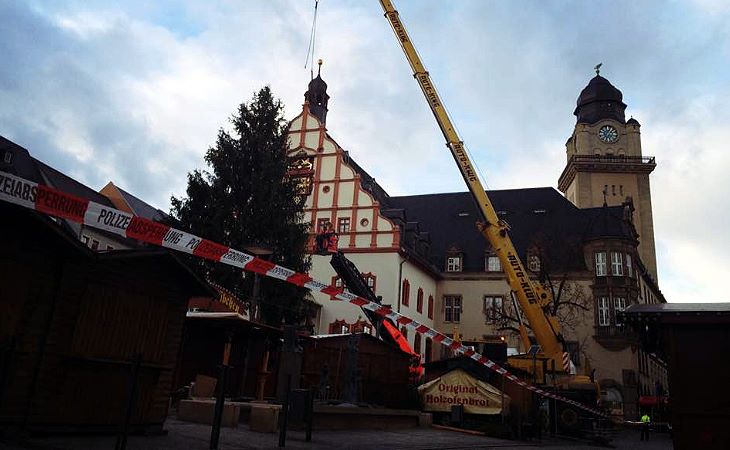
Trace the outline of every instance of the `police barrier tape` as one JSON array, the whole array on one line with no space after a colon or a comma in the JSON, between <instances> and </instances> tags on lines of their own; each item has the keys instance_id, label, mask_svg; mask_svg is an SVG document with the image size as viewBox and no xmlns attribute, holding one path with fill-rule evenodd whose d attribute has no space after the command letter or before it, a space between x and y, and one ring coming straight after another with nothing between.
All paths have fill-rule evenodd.
<instances>
[{"instance_id":1,"label":"police barrier tape","mask_svg":"<svg viewBox=\"0 0 730 450\"><path fill-rule=\"evenodd\" d=\"M328 295L332 298L359 306L393 322L409 328L456 352L470 358L514 383L539 395L566 403L596 415L608 418L607 414L578 402L541 389L522 380L486 357L433 329L396 312L391 309L327 284L315 280L306 274L300 273L273 263L172 227L85 199L0 171L0 200L15 204L47 214L126 237L229 265L248 271L275 278Z\"/></svg>"}]
</instances>

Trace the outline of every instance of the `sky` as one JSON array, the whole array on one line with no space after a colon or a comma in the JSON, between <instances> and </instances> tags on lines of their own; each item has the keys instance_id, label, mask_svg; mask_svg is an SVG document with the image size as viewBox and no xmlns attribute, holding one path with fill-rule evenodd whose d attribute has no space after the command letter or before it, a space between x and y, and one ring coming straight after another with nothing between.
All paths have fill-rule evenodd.
<instances>
[{"instance_id":1,"label":"sky","mask_svg":"<svg viewBox=\"0 0 730 450\"><path fill-rule=\"evenodd\" d=\"M730 301L721 280L730 273L730 202L728 196L730 161L730 2L719 0L585 2L564 0L474 0L470 1L402 0L394 2L489 190L555 186L566 162L565 143L575 124L575 101L601 61L601 74L623 92L627 118L633 115L641 124L643 155L656 157L657 169L650 175L660 288L670 302ZM239 105L267 84L284 104L288 119L299 114L310 72L305 66L315 0L102 1L98 0L26 1L0 0L0 56L0 134L28 149L34 156L97 190L110 181L161 209L169 209L171 195L184 196L187 172L204 166L203 155ZM324 60L322 75L329 85L328 132L392 195L463 191L465 187L377 0L319 0L315 56Z\"/></svg>"}]
</instances>

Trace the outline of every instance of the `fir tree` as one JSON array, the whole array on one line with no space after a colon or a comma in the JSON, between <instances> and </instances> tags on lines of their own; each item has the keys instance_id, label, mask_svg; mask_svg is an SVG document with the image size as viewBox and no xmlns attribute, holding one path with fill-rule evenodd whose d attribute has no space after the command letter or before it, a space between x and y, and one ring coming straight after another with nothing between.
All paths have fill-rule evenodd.
<instances>
[{"instance_id":1,"label":"fir tree","mask_svg":"<svg viewBox=\"0 0 730 450\"><path fill-rule=\"evenodd\" d=\"M231 119L233 133L219 129L216 144L208 149L205 157L209 170L196 170L188 174L187 198L172 198L172 215L179 221L178 225L202 237L245 251L244 247L254 244L269 247L273 252L268 260L300 272L308 272L311 263L306 253L307 225L302 222L303 208L302 198L296 195L295 183L287 177L286 123L283 117L283 106L267 86L256 92L250 102L241 104ZM260 277L261 318L272 325L279 325L283 317L287 323L297 323L304 313L303 300L308 291L278 280ZM246 298L251 298L254 274L243 275L239 269L198 259L194 263L195 270Z\"/></svg>"}]
</instances>

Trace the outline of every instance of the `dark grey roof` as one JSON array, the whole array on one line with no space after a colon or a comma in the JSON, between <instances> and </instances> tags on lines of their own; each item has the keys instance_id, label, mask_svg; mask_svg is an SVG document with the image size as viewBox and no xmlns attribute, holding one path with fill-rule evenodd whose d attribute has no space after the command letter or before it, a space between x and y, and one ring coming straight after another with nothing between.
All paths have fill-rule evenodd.
<instances>
[{"instance_id":1,"label":"dark grey roof","mask_svg":"<svg viewBox=\"0 0 730 450\"><path fill-rule=\"evenodd\" d=\"M585 230L584 238L587 240L596 239L623 239L635 241L637 237L636 232L626 216L628 213L623 206L601 206L603 207L586 208L581 210L588 218L589 222Z\"/></svg>"},{"instance_id":2,"label":"dark grey roof","mask_svg":"<svg viewBox=\"0 0 730 450\"><path fill-rule=\"evenodd\" d=\"M681 326L693 325L698 326L718 326L727 327L730 323L730 302L724 303L677 303L639 304L631 305L618 315L620 320L633 326L640 332L652 335L651 330L658 325L661 327L674 325Z\"/></svg>"},{"instance_id":3,"label":"dark grey roof","mask_svg":"<svg viewBox=\"0 0 730 450\"><path fill-rule=\"evenodd\" d=\"M501 218L511 226L510 236L519 254L524 259L529 248L538 246L543 255L543 260L555 270L580 270L585 268L582 252L582 244L586 228L590 222L590 216L572 204L553 188L510 189L487 192ZM447 251L453 247L464 253L464 272L483 272L485 251L489 248L489 244L476 228L476 221L481 220L471 194L466 192L395 197L389 197L387 206L392 210L401 210L408 222L418 222L419 231L429 233L430 243L429 261L443 271Z\"/></svg>"},{"instance_id":4,"label":"dark grey roof","mask_svg":"<svg viewBox=\"0 0 730 450\"><path fill-rule=\"evenodd\" d=\"M169 218L168 214L161 210L152 206L135 196L117 186L116 187L123 196L125 200L131 208L134 214L155 221L162 221Z\"/></svg>"},{"instance_id":5,"label":"dark grey roof","mask_svg":"<svg viewBox=\"0 0 730 450\"><path fill-rule=\"evenodd\" d=\"M39 180L34 180L51 186L61 191L110 207L115 207L111 201L105 196L85 185L66 175L54 168L34 158L33 158L44 179Z\"/></svg>"},{"instance_id":6,"label":"dark grey roof","mask_svg":"<svg viewBox=\"0 0 730 450\"><path fill-rule=\"evenodd\" d=\"M577 123L587 123L591 124L603 119L610 118L625 124L625 117L624 113L626 106L622 100L622 94L620 90L616 88L606 79L597 74L581 92L577 100L577 105L574 113L577 117Z\"/></svg>"}]
</instances>

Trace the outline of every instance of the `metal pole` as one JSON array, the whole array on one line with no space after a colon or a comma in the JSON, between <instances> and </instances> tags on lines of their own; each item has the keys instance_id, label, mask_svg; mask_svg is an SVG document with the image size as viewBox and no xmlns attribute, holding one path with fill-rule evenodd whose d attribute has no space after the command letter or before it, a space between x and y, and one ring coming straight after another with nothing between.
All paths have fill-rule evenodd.
<instances>
[{"instance_id":1,"label":"metal pole","mask_svg":"<svg viewBox=\"0 0 730 450\"><path fill-rule=\"evenodd\" d=\"M280 426L279 436L278 447L285 447L286 436L289 408L290 391L291 383L291 374L288 374L286 380L286 387L284 401L282 408L282 422Z\"/></svg>"},{"instance_id":2,"label":"metal pole","mask_svg":"<svg viewBox=\"0 0 730 450\"><path fill-rule=\"evenodd\" d=\"M222 364L220 367L221 371L218 382L218 391L214 411L214 415L211 433L210 445L210 449L214 450L218 449L220 429L225 401L225 390L227 379L227 372L230 366L229 365L231 347L234 332L232 330L228 330L226 334L226 340L223 353Z\"/></svg>"},{"instance_id":3,"label":"metal pole","mask_svg":"<svg viewBox=\"0 0 730 450\"><path fill-rule=\"evenodd\" d=\"M501 376L501 421L502 425L504 425L505 415L505 406L504 402L505 398L504 387L505 385L504 376Z\"/></svg>"},{"instance_id":4,"label":"metal pole","mask_svg":"<svg viewBox=\"0 0 730 450\"><path fill-rule=\"evenodd\" d=\"M225 364L220 366L221 372L218 382L218 391L215 405L214 416L212 427L210 443L210 449L214 450L218 449L221 424L225 400L225 386L227 377L227 373L229 366Z\"/></svg>"},{"instance_id":5,"label":"metal pole","mask_svg":"<svg viewBox=\"0 0 730 450\"><path fill-rule=\"evenodd\" d=\"M253 303L253 310L251 316L251 321L257 321L260 317L260 304L259 300L260 282L260 277L258 273L254 273L254 280L252 297Z\"/></svg>"},{"instance_id":6,"label":"metal pole","mask_svg":"<svg viewBox=\"0 0 730 450\"><path fill-rule=\"evenodd\" d=\"M133 409L134 409L138 377L142 359L142 354L138 353L132 366L132 370L130 383L128 400L125 415L120 434L118 435L115 447L116 450L125 450L129 431L129 426Z\"/></svg>"},{"instance_id":7,"label":"metal pole","mask_svg":"<svg viewBox=\"0 0 730 450\"><path fill-rule=\"evenodd\" d=\"M306 417L306 433L305 442L311 442L312 435L313 421L313 411L314 393L313 389L309 389L307 394Z\"/></svg>"}]
</instances>

